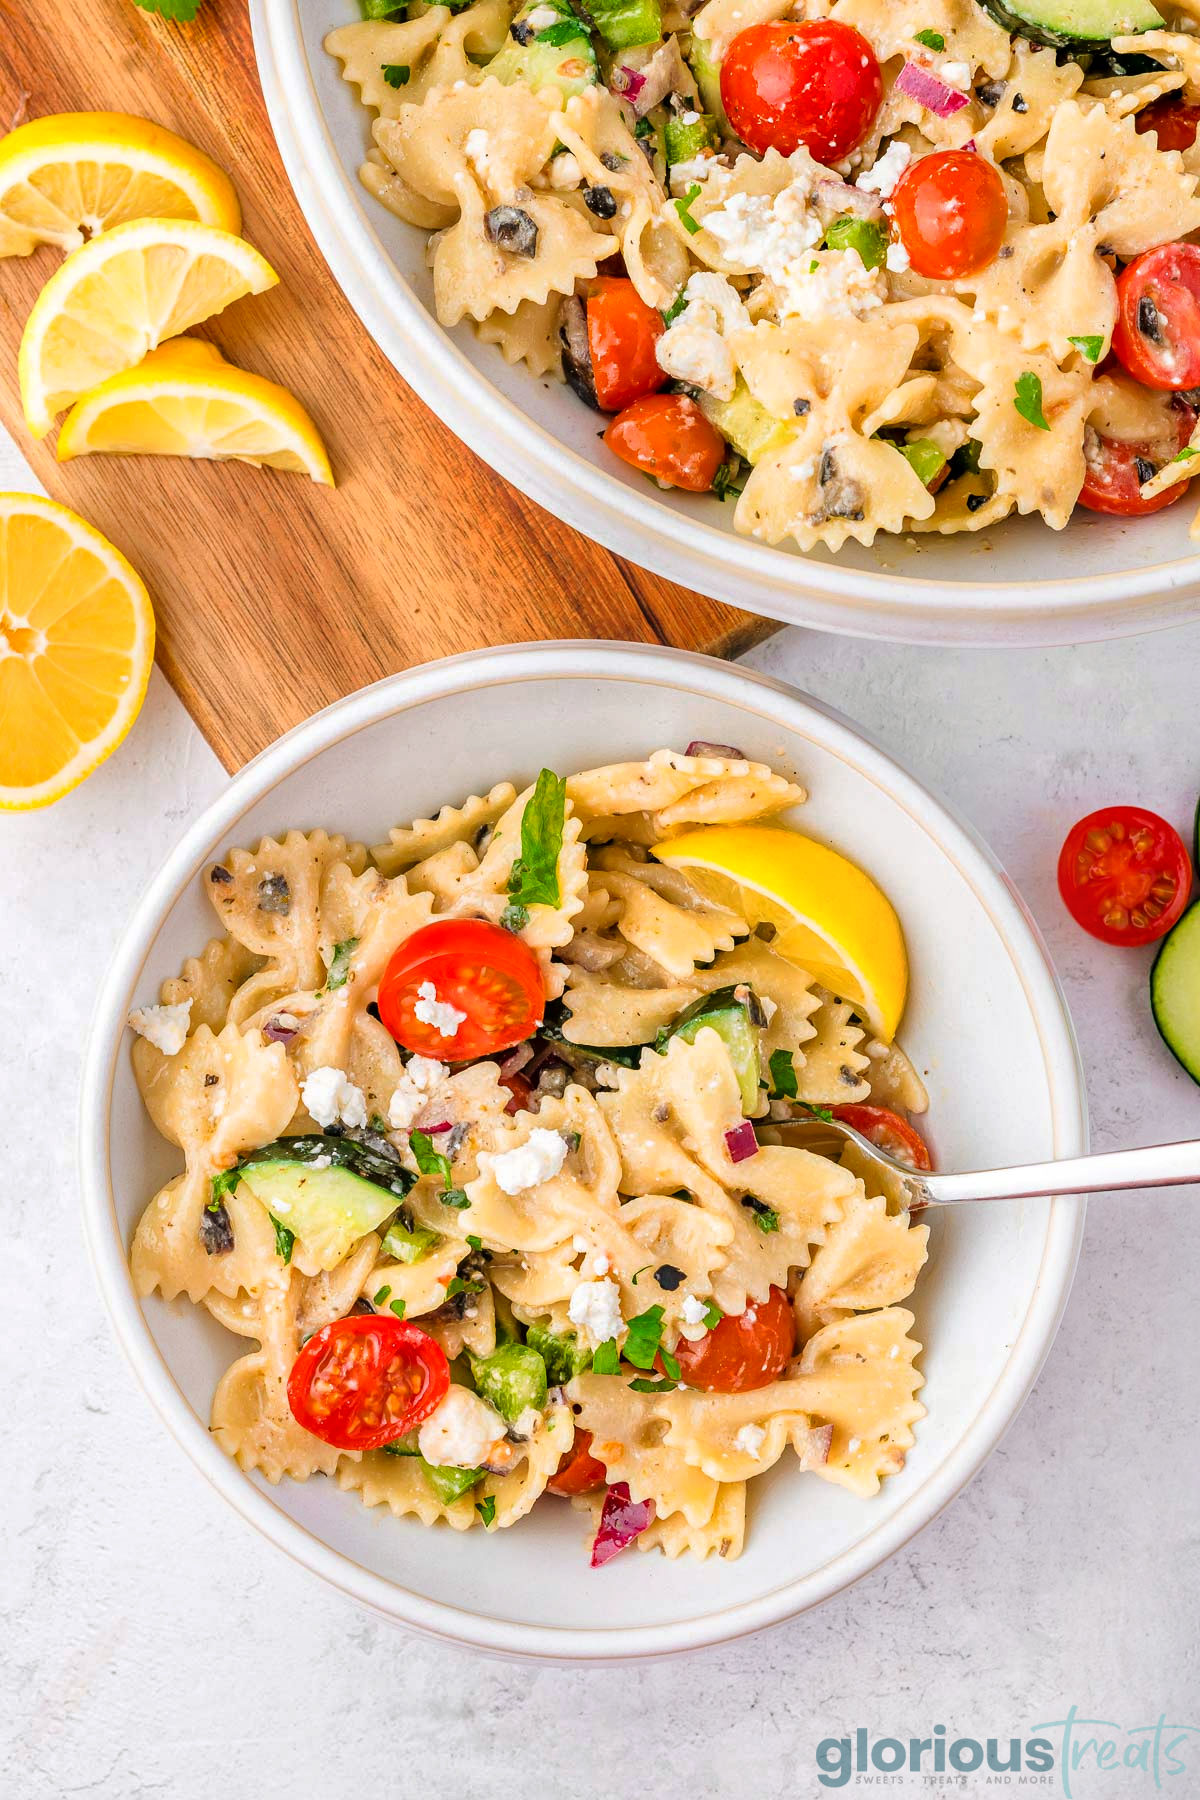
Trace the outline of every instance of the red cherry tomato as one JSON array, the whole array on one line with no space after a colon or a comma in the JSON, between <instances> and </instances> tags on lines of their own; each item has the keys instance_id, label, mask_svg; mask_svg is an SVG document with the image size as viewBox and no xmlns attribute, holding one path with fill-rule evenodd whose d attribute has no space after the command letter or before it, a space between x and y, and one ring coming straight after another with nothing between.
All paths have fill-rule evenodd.
<instances>
[{"instance_id":1,"label":"red cherry tomato","mask_svg":"<svg viewBox=\"0 0 1200 1800\"><path fill-rule=\"evenodd\" d=\"M665 328L660 313L643 301L630 279L604 277L593 283L586 302L587 335L596 398L601 410L618 412L639 398L654 393L664 385L668 377L656 361L655 347Z\"/></svg>"},{"instance_id":2,"label":"red cherry tomato","mask_svg":"<svg viewBox=\"0 0 1200 1800\"><path fill-rule=\"evenodd\" d=\"M589 1453L593 1435L585 1430L577 1430L572 1447L564 1455L555 1474L547 1483L549 1492L568 1498L591 1492L605 1485L606 1473L605 1466Z\"/></svg>"},{"instance_id":3,"label":"red cherry tomato","mask_svg":"<svg viewBox=\"0 0 1200 1800\"><path fill-rule=\"evenodd\" d=\"M930 1171L933 1165L927 1145L916 1130L891 1109L865 1104L850 1103L832 1108L833 1116L859 1133L875 1146L919 1171Z\"/></svg>"},{"instance_id":4,"label":"red cherry tomato","mask_svg":"<svg viewBox=\"0 0 1200 1800\"><path fill-rule=\"evenodd\" d=\"M294 1417L309 1432L339 1449L365 1451L392 1441L411 1431L434 1411L449 1387L449 1365L439 1343L415 1325L389 1315L361 1314L330 1322L311 1336L294 1362L288 1381L288 1402Z\"/></svg>"},{"instance_id":5,"label":"red cherry tomato","mask_svg":"<svg viewBox=\"0 0 1200 1800\"><path fill-rule=\"evenodd\" d=\"M610 425L604 435L605 444L624 462L668 485L695 492L708 492L726 452L725 441L694 401L683 394L656 394L633 402Z\"/></svg>"},{"instance_id":6,"label":"red cherry tomato","mask_svg":"<svg viewBox=\"0 0 1200 1800\"><path fill-rule=\"evenodd\" d=\"M524 1074L518 1071L508 1075L499 1076L499 1085L507 1089L511 1097L505 1108L506 1113L513 1114L523 1110L529 1110L534 1091L532 1084Z\"/></svg>"},{"instance_id":7,"label":"red cherry tomato","mask_svg":"<svg viewBox=\"0 0 1200 1800\"><path fill-rule=\"evenodd\" d=\"M1160 151L1184 151L1194 144L1200 122L1200 106L1187 104L1170 93L1135 113L1135 127L1138 133L1155 133Z\"/></svg>"},{"instance_id":8,"label":"red cherry tomato","mask_svg":"<svg viewBox=\"0 0 1200 1800\"><path fill-rule=\"evenodd\" d=\"M674 1350L685 1386L705 1391L731 1393L761 1388L778 1379L795 1352L795 1319L785 1291L772 1285L767 1301L750 1304L741 1314L724 1316L713 1329L694 1342L681 1337Z\"/></svg>"},{"instance_id":9,"label":"red cherry tomato","mask_svg":"<svg viewBox=\"0 0 1200 1800\"><path fill-rule=\"evenodd\" d=\"M966 150L936 151L909 164L896 184L892 198L895 221L913 270L926 277L942 280L965 278L993 262L1002 244L1009 215L1004 185L994 165L980 154Z\"/></svg>"},{"instance_id":10,"label":"red cherry tomato","mask_svg":"<svg viewBox=\"0 0 1200 1800\"><path fill-rule=\"evenodd\" d=\"M1131 517L1146 516L1172 504L1184 496L1187 484L1182 480L1156 497L1144 499L1139 486L1157 472L1188 443L1197 418L1194 409L1177 401L1162 406L1163 436L1133 441L1103 436L1090 428L1085 435L1085 480L1078 498L1079 504L1095 512Z\"/></svg>"},{"instance_id":11,"label":"red cherry tomato","mask_svg":"<svg viewBox=\"0 0 1200 1800\"><path fill-rule=\"evenodd\" d=\"M880 65L869 42L852 26L835 20L802 22L770 21L752 26L733 37L720 70L721 95L732 130L753 150L762 154L772 147L787 156L803 144L818 162L838 163L867 137L882 100Z\"/></svg>"},{"instance_id":12,"label":"red cherry tomato","mask_svg":"<svg viewBox=\"0 0 1200 1800\"><path fill-rule=\"evenodd\" d=\"M1061 849L1057 873L1061 896L1073 919L1089 933L1107 944L1138 947L1162 937L1184 912L1191 885L1191 862L1179 834L1160 816L1139 807L1115 806L1089 814L1072 828Z\"/></svg>"},{"instance_id":13,"label":"red cherry tomato","mask_svg":"<svg viewBox=\"0 0 1200 1800\"><path fill-rule=\"evenodd\" d=\"M518 936L484 920L446 920L422 927L396 949L380 982L377 1003L382 1022L398 1043L417 1053L456 1062L490 1055L530 1038L542 1020L545 1004L544 986L536 956ZM435 1001L448 1004L466 1015L454 1035L444 1035L436 1026L416 1016L416 1006L431 997L420 989L432 986Z\"/></svg>"},{"instance_id":14,"label":"red cherry tomato","mask_svg":"<svg viewBox=\"0 0 1200 1800\"><path fill-rule=\"evenodd\" d=\"M1184 390L1200 385L1200 247L1183 242L1157 247L1132 260L1117 280L1118 315L1112 338L1112 349L1126 369L1144 385L1161 390Z\"/></svg>"}]
</instances>

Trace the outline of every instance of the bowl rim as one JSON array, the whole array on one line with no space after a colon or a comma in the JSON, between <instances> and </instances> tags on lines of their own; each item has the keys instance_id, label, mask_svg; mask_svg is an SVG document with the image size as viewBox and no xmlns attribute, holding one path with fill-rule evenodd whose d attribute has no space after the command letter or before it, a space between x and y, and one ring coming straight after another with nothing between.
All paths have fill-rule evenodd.
<instances>
[{"instance_id":1,"label":"bowl rim","mask_svg":"<svg viewBox=\"0 0 1200 1800\"><path fill-rule=\"evenodd\" d=\"M79 1120L79 1156L86 1242L108 1316L138 1382L178 1444L234 1510L292 1558L376 1614L441 1640L491 1652L537 1659L606 1662L664 1656L729 1641L782 1621L829 1597L880 1564L924 1528L973 1477L1024 1403L1048 1353L1067 1302L1082 1238L1085 1202L1064 1196L1050 1201L1039 1271L1027 1312L999 1377L956 1446L899 1509L819 1571L784 1584L765 1595L678 1623L630 1628L560 1628L484 1618L460 1607L419 1597L354 1562L290 1517L221 1450L185 1398L148 1328L133 1286L112 1187L109 1159L112 1095L127 1013L151 944L205 859L234 831L240 818L286 776L369 725L427 702L518 681L581 676L670 688L742 706L813 741L886 784L896 803L934 834L991 918L1020 978L1042 1046L1056 1155L1080 1154L1087 1146L1087 1113L1081 1065L1066 1003L1036 925L997 860L973 831L889 754L834 709L771 677L658 646L564 641L466 653L393 675L326 708L281 737L250 762L186 829L148 885L123 934L100 988L85 1054Z\"/></svg>"},{"instance_id":2,"label":"bowl rim","mask_svg":"<svg viewBox=\"0 0 1200 1800\"><path fill-rule=\"evenodd\" d=\"M400 273L373 223L367 196L343 167L320 104L303 37L301 0L250 0L253 41L266 105L281 157L300 207L332 274L376 345L443 423L522 492L607 548L669 579L775 619L845 634L934 643L1067 643L1168 627L1194 614L1200 591L1200 554L1106 573L1006 582L953 580L851 568L734 536L691 514L679 513L592 464L533 420L478 371L449 333L437 324Z\"/></svg>"}]
</instances>

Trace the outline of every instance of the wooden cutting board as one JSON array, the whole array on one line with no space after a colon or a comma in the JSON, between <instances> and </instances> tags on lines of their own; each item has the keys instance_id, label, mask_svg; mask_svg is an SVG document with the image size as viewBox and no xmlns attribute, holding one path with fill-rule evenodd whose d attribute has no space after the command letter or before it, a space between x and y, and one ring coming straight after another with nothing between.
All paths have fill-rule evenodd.
<instances>
[{"instance_id":1,"label":"wooden cutting board","mask_svg":"<svg viewBox=\"0 0 1200 1800\"><path fill-rule=\"evenodd\" d=\"M732 654L774 628L634 567L584 538L506 484L441 425L377 350L338 289L307 230L282 169L259 89L245 0L206 0L194 25L170 25L122 0L0 0L0 133L22 119L61 110L112 109L147 115L199 144L233 175L244 208L244 230L282 276L279 288L238 304L204 330L233 362L285 383L307 403L326 439L339 485L334 493L299 478L231 465L94 457L58 465L50 441L36 446L23 428L15 359L23 324L37 292L61 259L55 249L0 262L0 415L52 496L75 508L109 536L143 574L156 602L160 664L215 751L231 771L314 710L390 672L438 656L494 644L548 637L621 638Z\"/></svg>"}]
</instances>

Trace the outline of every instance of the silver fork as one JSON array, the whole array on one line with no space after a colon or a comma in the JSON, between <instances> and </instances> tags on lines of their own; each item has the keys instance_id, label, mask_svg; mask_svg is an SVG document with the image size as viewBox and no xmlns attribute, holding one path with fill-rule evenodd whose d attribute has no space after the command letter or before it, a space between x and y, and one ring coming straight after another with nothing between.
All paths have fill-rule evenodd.
<instances>
[{"instance_id":1,"label":"silver fork","mask_svg":"<svg viewBox=\"0 0 1200 1800\"><path fill-rule=\"evenodd\" d=\"M780 1133L780 1142L826 1153L851 1143L886 1182L886 1191L914 1212L926 1206L1179 1185L1200 1182L1200 1139L1128 1150L1107 1152L1007 1168L966 1172L917 1172L840 1121L800 1117L769 1121L769 1130Z\"/></svg>"}]
</instances>

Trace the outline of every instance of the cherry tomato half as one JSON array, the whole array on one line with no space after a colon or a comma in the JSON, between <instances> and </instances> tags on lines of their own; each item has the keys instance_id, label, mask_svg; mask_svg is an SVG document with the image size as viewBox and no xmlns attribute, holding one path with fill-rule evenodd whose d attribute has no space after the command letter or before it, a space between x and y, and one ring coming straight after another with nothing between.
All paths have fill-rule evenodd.
<instances>
[{"instance_id":1,"label":"cherry tomato half","mask_svg":"<svg viewBox=\"0 0 1200 1800\"><path fill-rule=\"evenodd\" d=\"M618 412L639 398L654 393L669 379L656 360L655 347L665 328L660 313L643 301L630 279L603 276L592 284L586 303L587 334L596 398L601 410Z\"/></svg>"},{"instance_id":2,"label":"cherry tomato half","mask_svg":"<svg viewBox=\"0 0 1200 1800\"><path fill-rule=\"evenodd\" d=\"M1200 122L1200 106L1188 104L1170 93L1135 113L1135 127L1138 133L1154 133L1157 137L1160 151L1184 151L1194 144Z\"/></svg>"},{"instance_id":3,"label":"cherry tomato half","mask_svg":"<svg viewBox=\"0 0 1200 1800\"><path fill-rule=\"evenodd\" d=\"M875 1146L919 1171L930 1171L933 1165L927 1145L916 1130L891 1109L865 1104L849 1103L832 1108L834 1117L859 1133Z\"/></svg>"},{"instance_id":4,"label":"cherry tomato half","mask_svg":"<svg viewBox=\"0 0 1200 1800\"><path fill-rule=\"evenodd\" d=\"M523 1073L519 1071L499 1076L499 1085L507 1089L511 1097L505 1108L506 1113L513 1114L523 1110L529 1111L534 1092L533 1085Z\"/></svg>"},{"instance_id":5,"label":"cherry tomato half","mask_svg":"<svg viewBox=\"0 0 1200 1800\"><path fill-rule=\"evenodd\" d=\"M1137 257L1127 265L1117 280L1118 315L1112 338L1112 350L1130 374L1145 385L1162 390L1184 390L1200 385L1200 247L1183 242L1159 246Z\"/></svg>"},{"instance_id":6,"label":"cherry tomato half","mask_svg":"<svg viewBox=\"0 0 1200 1800\"><path fill-rule=\"evenodd\" d=\"M548 1492L568 1498L594 1491L606 1484L605 1466L589 1453L593 1435L585 1430L577 1430L572 1446L563 1456L555 1474L547 1483Z\"/></svg>"},{"instance_id":7,"label":"cherry tomato half","mask_svg":"<svg viewBox=\"0 0 1200 1800\"><path fill-rule=\"evenodd\" d=\"M1061 849L1057 873L1060 893L1073 919L1089 933L1107 944L1138 947L1164 936L1185 910L1191 883L1191 863L1179 834L1162 817L1139 807L1115 806L1089 814L1072 828Z\"/></svg>"},{"instance_id":8,"label":"cherry tomato half","mask_svg":"<svg viewBox=\"0 0 1200 1800\"><path fill-rule=\"evenodd\" d=\"M708 492L725 454L725 441L691 397L676 394L655 394L636 401L620 413L604 433L604 442L621 460L668 485L695 492Z\"/></svg>"},{"instance_id":9,"label":"cherry tomato half","mask_svg":"<svg viewBox=\"0 0 1200 1800\"><path fill-rule=\"evenodd\" d=\"M1003 182L994 165L983 156L968 150L936 151L908 164L891 196L896 224L913 270L925 277L942 280L965 278L992 263L1002 245L1008 218L1008 204Z\"/></svg>"},{"instance_id":10,"label":"cherry tomato half","mask_svg":"<svg viewBox=\"0 0 1200 1800\"><path fill-rule=\"evenodd\" d=\"M536 956L519 937L485 920L441 920L416 931L394 951L379 986L377 1005L382 1022L398 1043L415 1052L453 1062L470 1060L512 1047L531 1036L542 1020L545 1004L544 986ZM451 1036L417 1015L417 1006L430 1001L430 986L433 1001L448 1004L466 1016Z\"/></svg>"},{"instance_id":11,"label":"cherry tomato half","mask_svg":"<svg viewBox=\"0 0 1200 1800\"><path fill-rule=\"evenodd\" d=\"M763 155L771 147L788 156L803 144L820 163L837 163L866 138L882 100L880 65L870 44L853 26L833 20L797 22L780 20L758 23L737 34L730 43L720 73L721 96L733 132L753 150Z\"/></svg>"},{"instance_id":12,"label":"cherry tomato half","mask_svg":"<svg viewBox=\"0 0 1200 1800\"><path fill-rule=\"evenodd\" d=\"M767 1301L750 1304L741 1314L727 1315L698 1341L681 1338L674 1350L685 1386L705 1391L731 1393L762 1388L778 1378L795 1353L795 1319L785 1291L772 1285Z\"/></svg>"},{"instance_id":13,"label":"cherry tomato half","mask_svg":"<svg viewBox=\"0 0 1200 1800\"><path fill-rule=\"evenodd\" d=\"M1183 480L1153 498L1144 499L1139 487L1188 444L1197 417L1193 408L1176 401L1162 405L1163 436L1133 441L1106 436L1089 428L1085 434L1085 479L1078 498L1079 504L1095 512L1131 517L1146 516L1172 504L1184 496L1188 484Z\"/></svg>"},{"instance_id":14,"label":"cherry tomato half","mask_svg":"<svg viewBox=\"0 0 1200 1800\"><path fill-rule=\"evenodd\" d=\"M449 1365L439 1343L415 1325L389 1315L361 1314L332 1321L310 1337L294 1363L288 1381L288 1402L294 1417L309 1432L339 1449L365 1451L392 1441L414 1429L434 1411L449 1387Z\"/></svg>"}]
</instances>

